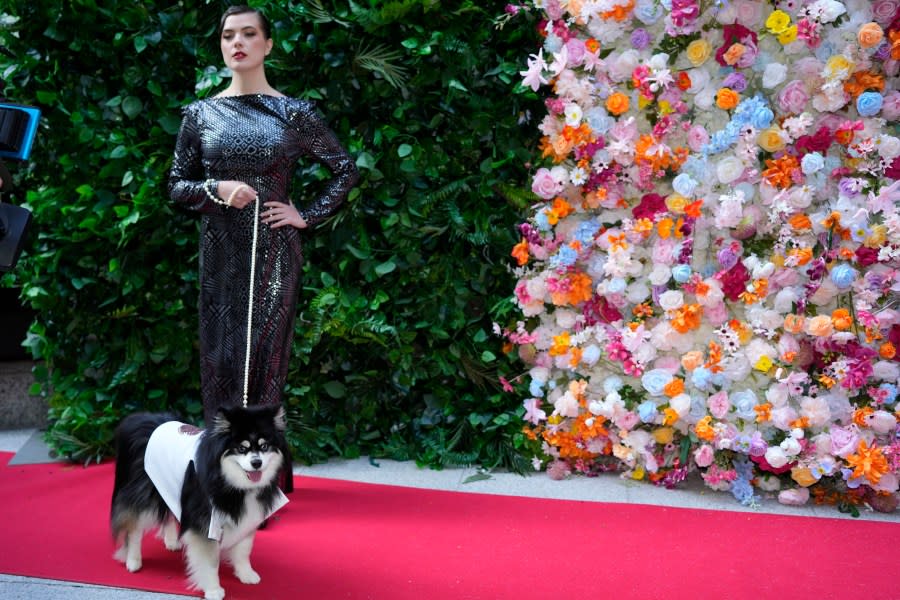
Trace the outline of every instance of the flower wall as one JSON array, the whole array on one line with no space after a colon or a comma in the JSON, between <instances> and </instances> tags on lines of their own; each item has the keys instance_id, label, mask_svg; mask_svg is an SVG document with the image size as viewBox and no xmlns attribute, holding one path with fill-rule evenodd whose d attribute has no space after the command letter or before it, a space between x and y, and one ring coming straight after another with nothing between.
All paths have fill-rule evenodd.
<instances>
[{"instance_id":1,"label":"flower wall","mask_svg":"<svg viewBox=\"0 0 900 600\"><path fill-rule=\"evenodd\" d=\"M729 491L746 506L771 493L784 503L832 502L852 510L862 503L886 512L896 508L900 457L897 423L900 263L900 143L896 127L900 109L900 3L896 0L732 1L663 0L536 0L533 4L507 6L510 15L526 12L538 16L544 45L528 58L522 83L545 95L546 113L540 123L542 166L533 173L532 189L539 198L512 253L518 263L515 300L522 314L518 325L503 332L527 365L526 434L541 442L545 457L534 462L555 477L615 470L632 478L672 487L696 470L710 488Z\"/></svg>"}]
</instances>

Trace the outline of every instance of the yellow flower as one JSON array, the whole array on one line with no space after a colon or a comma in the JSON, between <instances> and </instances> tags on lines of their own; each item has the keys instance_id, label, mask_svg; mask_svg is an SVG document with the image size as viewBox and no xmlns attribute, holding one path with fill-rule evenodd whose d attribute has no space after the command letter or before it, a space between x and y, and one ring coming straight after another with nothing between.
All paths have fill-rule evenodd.
<instances>
[{"instance_id":1,"label":"yellow flower","mask_svg":"<svg viewBox=\"0 0 900 600\"><path fill-rule=\"evenodd\" d=\"M685 208L688 202L686 198L677 193L673 193L666 198L665 202L666 202L667 209L676 214L680 214L684 213Z\"/></svg>"},{"instance_id":2,"label":"yellow flower","mask_svg":"<svg viewBox=\"0 0 900 600\"><path fill-rule=\"evenodd\" d=\"M645 470L643 466L637 465L633 471L632 470L631 478L635 480L642 480L645 475Z\"/></svg>"},{"instance_id":3,"label":"yellow flower","mask_svg":"<svg viewBox=\"0 0 900 600\"><path fill-rule=\"evenodd\" d=\"M674 435L674 429L670 427L661 427L656 429L652 433L654 440L659 444L664 445L672 442Z\"/></svg>"},{"instance_id":4,"label":"yellow flower","mask_svg":"<svg viewBox=\"0 0 900 600\"><path fill-rule=\"evenodd\" d=\"M771 153L777 152L785 147L785 141L781 135L781 130L776 125L760 132L757 139L758 145L764 150Z\"/></svg>"},{"instance_id":5,"label":"yellow flower","mask_svg":"<svg viewBox=\"0 0 900 600\"><path fill-rule=\"evenodd\" d=\"M847 76L854 67L854 63L844 56L842 55L835 55L828 59L824 71L827 77L831 78L841 76L842 78Z\"/></svg>"},{"instance_id":6,"label":"yellow flower","mask_svg":"<svg viewBox=\"0 0 900 600\"><path fill-rule=\"evenodd\" d=\"M779 34L785 31L791 25L791 18L789 14L781 10L776 10L770 14L765 23L766 28L773 34Z\"/></svg>"},{"instance_id":7,"label":"yellow flower","mask_svg":"<svg viewBox=\"0 0 900 600\"><path fill-rule=\"evenodd\" d=\"M796 483L803 487L809 487L818 481L813 475L811 470L806 467L795 467L791 469L791 477Z\"/></svg>"},{"instance_id":8,"label":"yellow flower","mask_svg":"<svg viewBox=\"0 0 900 600\"><path fill-rule=\"evenodd\" d=\"M768 371L773 366L773 362L771 358L766 355L762 355L758 360L754 366L755 369L764 373Z\"/></svg>"},{"instance_id":9,"label":"yellow flower","mask_svg":"<svg viewBox=\"0 0 900 600\"><path fill-rule=\"evenodd\" d=\"M777 38L779 42L783 45L787 45L793 42L797 39L798 31L797 25L792 25L786 29L786 30L779 34Z\"/></svg>"},{"instance_id":10,"label":"yellow flower","mask_svg":"<svg viewBox=\"0 0 900 600\"><path fill-rule=\"evenodd\" d=\"M712 53L712 46L706 39L699 39L690 43L686 49L686 57L694 67L698 67L705 63L708 60Z\"/></svg>"}]
</instances>

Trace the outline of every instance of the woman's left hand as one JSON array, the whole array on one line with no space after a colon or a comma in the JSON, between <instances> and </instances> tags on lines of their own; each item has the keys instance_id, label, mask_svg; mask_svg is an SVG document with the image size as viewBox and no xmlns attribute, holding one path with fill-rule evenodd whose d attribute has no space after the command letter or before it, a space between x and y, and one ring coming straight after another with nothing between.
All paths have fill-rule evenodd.
<instances>
[{"instance_id":1,"label":"woman's left hand","mask_svg":"<svg viewBox=\"0 0 900 600\"><path fill-rule=\"evenodd\" d=\"M307 224L293 204L279 202L277 201L269 201L264 203L265 210L261 213L261 220L272 228L278 228L286 226L292 226L301 229L307 228Z\"/></svg>"}]
</instances>

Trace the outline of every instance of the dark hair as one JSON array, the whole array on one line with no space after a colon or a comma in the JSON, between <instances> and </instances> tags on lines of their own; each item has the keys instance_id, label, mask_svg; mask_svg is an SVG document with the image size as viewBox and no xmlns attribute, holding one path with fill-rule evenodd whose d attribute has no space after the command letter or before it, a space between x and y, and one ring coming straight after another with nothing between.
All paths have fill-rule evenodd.
<instances>
[{"instance_id":1,"label":"dark hair","mask_svg":"<svg viewBox=\"0 0 900 600\"><path fill-rule=\"evenodd\" d=\"M225 22L228 17L234 15L246 13L255 13L259 19L262 32L266 39L271 39L270 24L266 16L260 10L244 5L232 5L222 15L218 29L218 35L220 38L224 29Z\"/></svg>"}]
</instances>

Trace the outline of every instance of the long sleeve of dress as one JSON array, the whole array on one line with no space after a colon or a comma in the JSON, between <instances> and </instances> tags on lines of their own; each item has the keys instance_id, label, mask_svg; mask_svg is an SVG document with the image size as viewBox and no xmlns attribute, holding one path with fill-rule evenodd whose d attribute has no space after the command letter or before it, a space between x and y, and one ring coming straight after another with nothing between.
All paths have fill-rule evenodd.
<instances>
[{"instance_id":1,"label":"long sleeve of dress","mask_svg":"<svg viewBox=\"0 0 900 600\"><path fill-rule=\"evenodd\" d=\"M318 114L312 102L300 102L296 112L290 116L298 131L305 154L326 166L332 172L332 177L313 201L297 207L299 212L310 228L326 219L337 210L359 178L359 173L352 158L342 146L336 136Z\"/></svg>"},{"instance_id":2,"label":"long sleeve of dress","mask_svg":"<svg viewBox=\"0 0 900 600\"><path fill-rule=\"evenodd\" d=\"M177 137L173 161L168 177L167 185L169 197L178 205L188 210L204 213L221 214L224 210L223 206L215 203L208 195L203 186L206 178L203 166L200 134L198 116L191 106L184 107L182 114L182 123Z\"/></svg>"}]
</instances>

